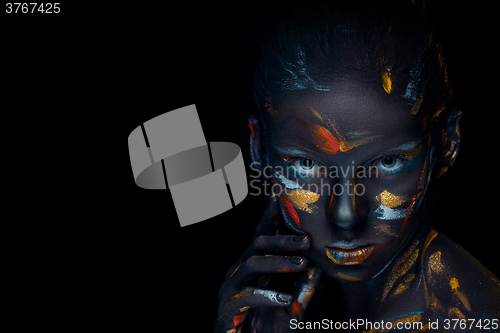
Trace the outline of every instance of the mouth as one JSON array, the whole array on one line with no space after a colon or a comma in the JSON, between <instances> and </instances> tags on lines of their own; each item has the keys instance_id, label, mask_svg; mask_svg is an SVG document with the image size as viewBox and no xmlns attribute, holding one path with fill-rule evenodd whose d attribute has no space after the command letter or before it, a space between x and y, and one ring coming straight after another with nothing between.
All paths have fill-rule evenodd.
<instances>
[{"instance_id":1,"label":"mouth","mask_svg":"<svg viewBox=\"0 0 500 333\"><path fill-rule=\"evenodd\" d=\"M354 265L359 264L367 260L376 250L377 246L373 244L359 243L350 245L344 242L337 242L326 247L326 253L329 259L330 259L335 263L339 265Z\"/></svg>"}]
</instances>

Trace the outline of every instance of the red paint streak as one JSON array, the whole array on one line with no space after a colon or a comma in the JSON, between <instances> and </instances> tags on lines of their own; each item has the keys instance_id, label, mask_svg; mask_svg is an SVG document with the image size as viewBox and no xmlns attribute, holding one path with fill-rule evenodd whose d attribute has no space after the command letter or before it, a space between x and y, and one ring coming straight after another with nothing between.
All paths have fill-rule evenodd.
<instances>
[{"instance_id":1,"label":"red paint streak","mask_svg":"<svg viewBox=\"0 0 500 333\"><path fill-rule=\"evenodd\" d=\"M283 201L285 205L285 208L288 213L296 223L300 228L300 223L298 215L292 204L290 202L288 198L284 193L282 196Z\"/></svg>"},{"instance_id":2,"label":"red paint streak","mask_svg":"<svg viewBox=\"0 0 500 333\"><path fill-rule=\"evenodd\" d=\"M406 214L404 222L398 235L398 238L402 233L407 223L409 217L417 200L418 196L416 195L415 194L412 198Z\"/></svg>"},{"instance_id":3,"label":"red paint streak","mask_svg":"<svg viewBox=\"0 0 500 333\"><path fill-rule=\"evenodd\" d=\"M236 327L242 324L246 316L247 312L248 311L245 311L238 314L234 317L233 316L233 321L234 327Z\"/></svg>"},{"instance_id":4,"label":"red paint streak","mask_svg":"<svg viewBox=\"0 0 500 333\"><path fill-rule=\"evenodd\" d=\"M335 154L339 151L340 147L339 143L336 138L332 135L330 131L323 127L314 124L314 129L313 134L318 144L318 147L327 153L331 154Z\"/></svg>"},{"instance_id":5,"label":"red paint streak","mask_svg":"<svg viewBox=\"0 0 500 333\"><path fill-rule=\"evenodd\" d=\"M295 300L291 305L291 312L293 316L298 316L299 314L302 310L302 308L298 300Z\"/></svg>"},{"instance_id":6,"label":"red paint streak","mask_svg":"<svg viewBox=\"0 0 500 333\"><path fill-rule=\"evenodd\" d=\"M257 135L255 133L253 125L251 121L248 121L248 126L250 129L251 133L251 137L253 141L254 145L256 145L257 139Z\"/></svg>"},{"instance_id":7,"label":"red paint streak","mask_svg":"<svg viewBox=\"0 0 500 333\"><path fill-rule=\"evenodd\" d=\"M333 208L332 205L334 197L335 196L334 193L331 193L331 198L330 200L328 209L329 213L330 213Z\"/></svg>"}]
</instances>

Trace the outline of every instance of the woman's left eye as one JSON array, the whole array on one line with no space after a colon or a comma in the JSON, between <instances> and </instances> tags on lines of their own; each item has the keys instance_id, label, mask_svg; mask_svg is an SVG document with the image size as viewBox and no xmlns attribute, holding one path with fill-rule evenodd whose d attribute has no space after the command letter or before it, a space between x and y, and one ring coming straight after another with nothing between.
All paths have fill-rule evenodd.
<instances>
[{"instance_id":1,"label":"woman's left eye","mask_svg":"<svg viewBox=\"0 0 500 333\"><path fill-rule=\"evenodd\" d=\"M381 171L386 174L392 174L396 173L400 169L403 164L405 160L394 156L387 156L375 161L375 162L372 166L376 167Z\"/></svg>"},{"instance_id":2,"label":"woman's left eye","mask_svg":"<svg viewBox=\"0 0 500 333\"><path fill-rule=\"evenodd\" d=\"M314 160L309 158L303 158L301 159L297 159L292 162L292 166L299 172L303 174L309 175L314 174L323 169L324 167Z\"/></svg>"}]
</instances>

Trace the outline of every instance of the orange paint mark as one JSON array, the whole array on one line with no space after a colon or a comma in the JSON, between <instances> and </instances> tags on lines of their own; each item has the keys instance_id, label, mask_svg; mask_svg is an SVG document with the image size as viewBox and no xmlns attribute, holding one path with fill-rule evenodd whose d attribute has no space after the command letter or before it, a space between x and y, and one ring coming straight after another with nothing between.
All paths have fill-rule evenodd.
<instances>
[{"instance_id":1,"label":"orange paint mark","mask_svg":"<svg viewBox=\"0 0 500 333\"><path fill-rule=\"evenodd\" d=\"M280 268L276 271L278 272L283 273L289 272L291 270L289 269Z\"/></svg>"},{"instance_id":2,"label":"orange paint mark","mask_svg":"<svg viewBox=\"0 0 500 333\"><path fill-rule=\"evenodd\" d=\"M298 300L295 300L291 305L291 312L293 316L298 316L302 310L302 308Z\"/></svg>"},{"instance_id":3,"label":"orange paint mark","mask_svg":"<svg viewBox=\"0 0 500 333\"><path fill-rule=\"evenodd\" d=\"M234 293L235 294L231 297L234 299L237 299L241 297L243 294L243 290L239 292L238 291Z\"/></svg>"},{"instance_id":4,"label":"orange paint mark","mask_svg":"<svg viewBox=\"0 0 500 333\"><path fill-rule=\"evenodd\" d=\"M300 227L300 223L299 218L296 211L293 206L290 202L288 198L284 193L282 196L282 199L285 206L285 209L299 227Z\"/></svg>"}]
</instances>

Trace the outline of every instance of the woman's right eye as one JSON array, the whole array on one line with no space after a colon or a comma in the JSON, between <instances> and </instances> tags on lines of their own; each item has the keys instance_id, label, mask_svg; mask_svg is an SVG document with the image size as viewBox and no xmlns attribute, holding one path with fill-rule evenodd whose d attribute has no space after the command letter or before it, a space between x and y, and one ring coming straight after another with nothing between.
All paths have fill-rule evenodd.
<instances>
[{"instance_id":1,"label":"woman's right eye","mask_svg":"<svg viewBox=\"0 0 500 333\"><path fill-rule=\"evenodd\" d=\"M327 169L326 168L315 160L308 158L303 158L299 159L295 159L291 164L294 169L301 174L308 176L317 175L323 172Z\"/></svg>"}]
</instances>

